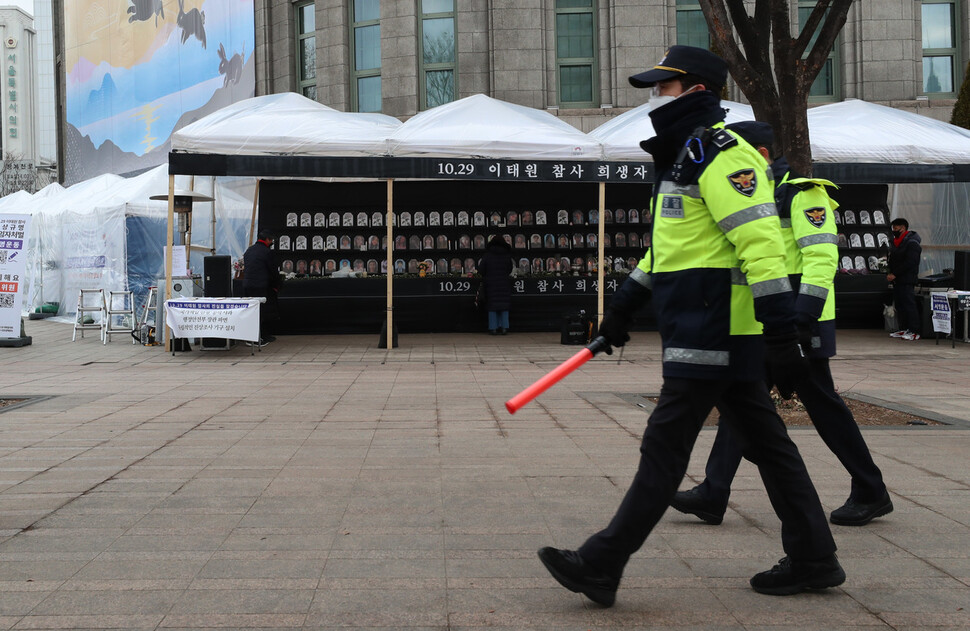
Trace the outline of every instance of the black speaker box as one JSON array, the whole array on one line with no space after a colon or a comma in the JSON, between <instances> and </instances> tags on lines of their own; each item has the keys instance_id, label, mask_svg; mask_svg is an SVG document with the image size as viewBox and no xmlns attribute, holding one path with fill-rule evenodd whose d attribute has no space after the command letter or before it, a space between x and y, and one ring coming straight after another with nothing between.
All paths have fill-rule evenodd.
<instances>
[{"instance_id":1,"label":"black speaker box","mask_svg":"<svg viewBox=\"0 0 970 631\"><path fill-rule=\"evenodd\" d=\"M232 297L232 284L231 257L227 255L211 255L204 257L204 285L203 289L205 297Z\"/></svg>"},{"instance_id":2,"label":"black speaker box","mask_svg":"<svg viewBox=\"0 0 970 631\"><path fill-rule=\"evenodd\" d=\"M966 291L970 289L970 251L962 250L957 250L954 254L955 258L954 261L953 284L954 289Z\"/></svg>"}]
</instances>

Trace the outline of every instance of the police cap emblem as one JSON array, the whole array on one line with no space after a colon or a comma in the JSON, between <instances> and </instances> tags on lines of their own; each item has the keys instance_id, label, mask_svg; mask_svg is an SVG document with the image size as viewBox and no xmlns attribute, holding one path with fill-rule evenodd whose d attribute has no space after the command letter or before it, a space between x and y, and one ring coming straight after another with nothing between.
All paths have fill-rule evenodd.
<instances>
[{"instance_id":1,"label":"police cap emblem","mask_svg":"<svg viewBox=\"0 0 970 631\"><path fill-rule=\"evenodd\" d=\"M826 209L823 207L812 207L804 210L804 213L809 222L816 228L821 228L825 221L826 217Z\"/></svg>"},{"instance_id":2,"label":"police cap emblem","mask_svg":"<svg viewBox=\"0 0 970 631\"><path fill-rule=\"evenodd\" d=\"M753 195L757 187L757 181L755 169L743 169L726 176L735 190L744 195L749 197Z\"/></svg>"}]
</instances>

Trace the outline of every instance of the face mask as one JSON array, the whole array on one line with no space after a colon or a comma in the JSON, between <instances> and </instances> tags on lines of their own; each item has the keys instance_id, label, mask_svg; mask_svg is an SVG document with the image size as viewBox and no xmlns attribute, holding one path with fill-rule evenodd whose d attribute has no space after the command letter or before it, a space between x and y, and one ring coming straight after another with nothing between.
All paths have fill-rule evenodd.
<instances>
[{"instance_id":1,"label":"face mask","mask_svg":"<svg viewBox=\"0 0 970 631\"><path fill-rule=\"evenodd\" d=\"M679 98L688 94L696 90L701 86L696 85L677 96L663 95L659 95L660 89L659 84L654 84L651 88L650 96L648 100L651 110L655 110L668 104Z\"/></svg>"}]
</instances>

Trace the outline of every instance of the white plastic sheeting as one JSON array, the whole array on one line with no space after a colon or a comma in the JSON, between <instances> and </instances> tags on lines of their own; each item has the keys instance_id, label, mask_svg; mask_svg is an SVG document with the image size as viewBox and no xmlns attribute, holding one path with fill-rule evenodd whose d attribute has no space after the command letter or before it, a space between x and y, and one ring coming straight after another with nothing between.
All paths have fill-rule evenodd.
<instances>
[{"instance_id":1,"label":"white plastic sheeting","mask_svg":"<svg viewBox=\"0 0 970 631\"><path fill-rule=\"evenodd\" d=\"M296 93L288 92L246 99L221 109L179 130L172 135L172 150L196 153L266 155L312 155L379 156L386 154L386 137L402 124L398 119L382 114L340 112Z\"/></svg>"},{"instance_id":2,"label":"white plastic sheeting","mask_svg":"<svg viewBox=\"0 0 970 631\"><path fill-rule=\"evenodd\" d=\"M808 109L808 122L814 162L870 163L885 164L970 164L970 131L935 119L889 107L854 99Z\"/></svg>"},{"instance_id":3,"label":"white plastic sheeting","mask_svg":"<svg viewBox=\"0 0 970 631\"><path fill-rule=\"evenodd\" d=\"M602 143L605 160L613 161L634 160L641 161L650 159L650 155L644 152L639 143L656 135L649 116L650 106L646 103L615 117L591 131L588 135ZM748 105L730 101L722 101L722 107L727 110L726 123L754 120L753 109Z\"/></svg>"},{"instance_id":4,"label":"white plastic sheeting","mask_svg":"<svg viewBox=\"0 0 970 631\"><path fill-rule=\"evenodd\" d=\"M407 121L388 138L389 154L396 157L418 156L492 158L498 159L587 160L602 159L602 149L599 142L548 112L506 102L478 94L419 113Z\"/></svg>"},{"instance_id":5,"label":"white plastic sheeting","mask_svg":"<svg viewBox=\"0 0 970 631\"><path fill-rule=\"evenodd\" d=\"M941 273L945 269L952 269L954 265L954 250L965 250L970 242L970 182L954 182L950 183L909 183L892 185L891 198L891 217L906 217L911 229L920 234L923 249L920 270L920 276Z\"/></svg>"},{"instance_id":6,"label":"white plastic sheeting","mask_svg":"<svg viewBox=\"0 0 970 631\"><path fill-rule=\"evenodd\" d=\"M31 196L10 202L10 207L34 215L28 247L28 261L24 306L28 311L46 302L59 302L61 315L75 312L78 289L132 290L135 294L137 306L143 304L148 289L164 274L163 258L168 212L167 201L151 201L148 196L168 192L167 164L128 180L112 175L99 176L66 189L54 184ZM211 216L216 212L217 228L217 253L240 257L245 248L252 203L231 190L242 178L231 178L226 187L213 178L196 178L194 190L215 196L216 202L193 205L193 243L197 245L211 244ZM201 272L203 253L192 252L190 266ZM178 176L178 188L189 188L192 184L188 176Z\"/></svg>"}]
</instances>

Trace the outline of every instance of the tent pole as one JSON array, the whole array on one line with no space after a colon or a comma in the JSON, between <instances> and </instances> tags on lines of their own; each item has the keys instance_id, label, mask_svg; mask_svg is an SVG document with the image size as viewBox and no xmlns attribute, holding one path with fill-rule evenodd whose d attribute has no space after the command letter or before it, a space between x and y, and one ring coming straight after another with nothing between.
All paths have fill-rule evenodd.
<instances>
[{"instance_id":1,"label":"tent pole","mask_svg":"<svg viewBox=\"0 0 970 631\"><path fill-rule=\"evenodd\" d=\"M606 192L606 182L599 182L599 193L598 210L599 214L598 225L598 256L599 264L597 268L598 287L597 292L597 329L603 318L604 314L605 274L605 225L604 216Z\"/></svg>"},{"instance_id":2,"label":"tent pole","mask_svg":"<svg viewBox=\"0 0 970 631\"><path fill-rule=\"evenodd\" d=\"M211 188L213 200L211 208L212 212L211 217L210 232L212 241L210 251L211 255L216 255L216 176L211 176Z\"/></svg>"},{"instance_id":3,"label":"tent pole","mask_svg":"<svg viewBox=\"0 0 970 631\"><path fill-rule=\"evenodd\" d=\"M168 216L166 238L165 277L165 285L164 292L162 292L163 300L167 302L171 298L171 294L173 263L173 241L174 217L175 174L170 174L169 179L168 210ZM168 327L166 322L162 324L166 333L165 337L166 341L166 352L171 352L173 344L172 336L172 332Z\"/></svg>"},{"instance_id":4,"label":"tent pole","mask_svg":"<svg viewBox=\"0 0 970 631\"><path fill-rule=\"evenodd\" d=\"M255 189L249 236L246 246L250 245L254 242L254 238L256 215L258 206L260 179L257 179Z\"/></svg>"},{"instance_id":5,"label":"tent pole","mask_svg":"<svg viewBox=\"0 0 970 631\"><path fill-rule=\"evenodd\" d=\"M393 275L394 271L393 266L393 221L394 217L393 208L393 179L387 179L387 198L386 224L387 238L387 279L386 292L387 296L386 301L386 327L385 332L386 348L390 349L394 348L393 321Z\"/></svg>"}]
</instances>

